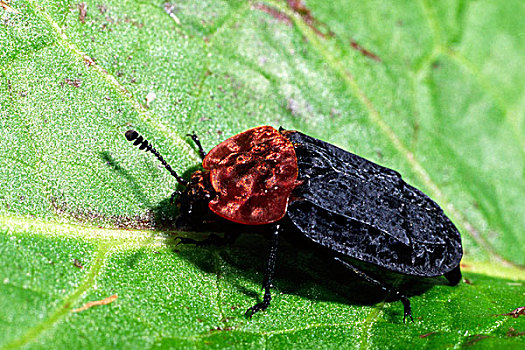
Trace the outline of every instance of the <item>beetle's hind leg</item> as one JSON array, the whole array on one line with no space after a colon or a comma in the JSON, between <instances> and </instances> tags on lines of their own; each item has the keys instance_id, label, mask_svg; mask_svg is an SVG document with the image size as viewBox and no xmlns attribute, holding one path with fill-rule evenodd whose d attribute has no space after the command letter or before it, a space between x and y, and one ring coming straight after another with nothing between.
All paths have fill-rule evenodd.
<instances>
[{"instance_id":1,"label":"beetle's hind leg","mask_svg":"<svg viewBox=\"0 0 525 350\"><path fill-rule=\"evenodd\" d=\"M393 295L403 303L404 309L404 313L403 322L405 322L407 317L413 322L412 314L411 309L411 305L408 297L392 287L372 277L348 262L338 257L333 258L342 264L363 279L371 284L379 287L388 293Z\"/></svg>"},{"instance_id":2,"label":"beetle's hind leg","mask_svg":"<svg viewBox=\"0 0 525 350\"><path fill-rule=\"evenodd\" d=\"M278 240L279 233L281 232L281 226L277 224L273 233L271 241L270 253L263 281L263 287L265 291L263 301L251 307L246 311L245 316L250 317L257 312L263 310L267 309L270 304L272 298L270 290L273 286L273 278L275 270L275 266L277 254Z\"/></svg>"},{"instance_id":3,"label":"beetle's hind leg","mask_svg":"<svg viewBox=\"0 0 525 350\"><path fill-rule=\"evenodd\" d=\"M187 134L187 136L191 137L191 138L194 142L198 148L199 154L202 160L203 159L204 159L206 155L206 153L203 148L198 137L194 131L192 134Z\"/></svg>"}]
</instances>

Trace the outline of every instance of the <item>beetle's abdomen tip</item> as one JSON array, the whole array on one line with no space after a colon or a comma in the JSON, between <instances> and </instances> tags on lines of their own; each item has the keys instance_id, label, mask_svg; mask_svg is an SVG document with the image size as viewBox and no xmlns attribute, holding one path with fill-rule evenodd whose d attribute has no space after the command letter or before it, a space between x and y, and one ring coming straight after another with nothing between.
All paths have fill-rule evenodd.
<instances>
[{"instance_id":1,"label":"beetle's abdomen tip","mask_svg":"<svg viewBox=\"0 0 525 350\"><path fill-rule=\"evenodd\" d=\"M125 134L125 136L128 141L132 141L136 139L139 135L137 131L129 129Z\"/></svg>"}]
</instances>

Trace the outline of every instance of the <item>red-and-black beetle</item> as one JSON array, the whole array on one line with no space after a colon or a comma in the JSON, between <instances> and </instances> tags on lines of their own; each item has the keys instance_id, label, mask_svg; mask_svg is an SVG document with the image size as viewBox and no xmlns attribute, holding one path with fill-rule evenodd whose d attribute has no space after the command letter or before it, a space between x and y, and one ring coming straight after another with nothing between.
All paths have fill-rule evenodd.
<instances>
[{"instance_id":1,"label":"red-and-black beetle","mask_svg":"<svg viewBox=\"0 0 525 350\"><path fill-rule=\"evenodd\" d=\"M270 290L274 274L279 234L286 228L295 230L315 244L329 251L334 259L370 283L381 288L404 304L404 318L412 319L410 302L407 296L364 271L351 261L356 260L402 274L425 277L445 276L451 285L456 285L461 279L460 262L462 253L460 233L437 204L422 192L404 182L398 172L381 166L330 144L295 131L277 130L269 126L262 126L245 131L222 142L206 154L195 134L190 135L198 147L204 169L194 172L189 182L180 177L151 145L133 129L126 132L126 138L142 149L153 153L186 190L174 192L180 209L180 220L192 226L206 221L224 219L244 225L269 225L272 235L270 252L263 284L265 291L263 301L248 309L246 314L250 316L268 307L271 300ZM198 242L188 238L181 238L182 243L210 244L220 242L218 236L212 235L207 240ZM233 236L226 234L222 240L231 240Z\"/></svg>"}]
</instances>

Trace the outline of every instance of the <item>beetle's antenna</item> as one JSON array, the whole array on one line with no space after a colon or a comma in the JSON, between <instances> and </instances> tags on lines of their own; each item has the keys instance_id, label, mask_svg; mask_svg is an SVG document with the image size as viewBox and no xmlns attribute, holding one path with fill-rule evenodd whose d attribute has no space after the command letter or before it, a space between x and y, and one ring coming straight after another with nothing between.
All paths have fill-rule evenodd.
<instances>
[{"instance_id":1,"label":"beetle's antenna","mask_svg":"<svg viewBox=\"0 0 525 350\"><path fill-rule=\"evenodd\" d=\"M126 139L131 142L134 141L133 145L138 146L140 150L145 150L145 152L149 152L153 153L156 157L162 164L170 173L174 177L175 177L178 183L185 186L189 183L178 175L175 170L173 170L171 166L167 163L157 150L144 138L137 131L133 130L128 130L125 134Z\"/></svg>"}]
</instances>

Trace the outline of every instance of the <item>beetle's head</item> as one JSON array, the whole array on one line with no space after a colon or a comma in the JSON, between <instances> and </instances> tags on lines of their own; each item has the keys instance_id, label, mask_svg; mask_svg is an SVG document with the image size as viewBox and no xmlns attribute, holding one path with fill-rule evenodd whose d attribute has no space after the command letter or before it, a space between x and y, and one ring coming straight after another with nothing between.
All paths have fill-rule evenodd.
<instances>
[{"instance_id":1,"label":"beetle's head","mask_svg":"<svg viewBox=\"0 0 525 350\"><path fill-rule=\"evenodd\" d=\"M179 193L179 195L176 200L176 203L179 208L180 215L175 226L179 227L197 227L202 224L218 218L211 211L208 205L210 200L214 198L216 194L210 182L210 176L208 171L196 171L192 176L185 189Z\"/></svg>"}]
</instances>

